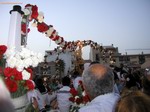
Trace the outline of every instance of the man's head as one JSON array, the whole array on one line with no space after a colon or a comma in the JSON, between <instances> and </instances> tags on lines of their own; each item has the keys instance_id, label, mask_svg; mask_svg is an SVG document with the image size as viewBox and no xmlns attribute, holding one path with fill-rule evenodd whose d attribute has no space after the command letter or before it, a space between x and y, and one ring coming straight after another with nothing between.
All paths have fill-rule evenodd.
<instances>
[{"instance_id":1,"label":"man's head","mask_svg":"<svg viewBox=\"0 0 150 112\"><path fill-rule=\"evenodd\" d=\"M65 86L70 86L71 81L69 77L67 76L66 76L62 78L62 85Z\"/></svg>"},{"instance_id":2,"label":"man's head","mask_svg":"<svg viewBox=\"0 0 150 112\"><path fill-rule=\"evenodd\" d=\"M90 97L92 99L93 99L98 96L101 95L113 92L114 82L114 77L113 72L109 67L99 64L94 64L92 65L87 69L83 72L83 81L85 89L87 93Z\"/></svg>"}]
</instances>

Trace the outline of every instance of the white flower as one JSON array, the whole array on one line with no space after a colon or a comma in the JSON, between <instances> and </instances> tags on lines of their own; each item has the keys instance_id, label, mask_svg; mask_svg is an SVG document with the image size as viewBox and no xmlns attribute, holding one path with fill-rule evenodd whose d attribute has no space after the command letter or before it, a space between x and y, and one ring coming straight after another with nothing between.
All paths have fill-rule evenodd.
<instances>
[{"instance_id":1,"label":"white flower","mask_svg":"<svg viewBox=\"0 0 150 112\"><path fill-rule=\"evenodd\" d=\"M24 14L25 15L29 15L30 13L29 9L25 9L23 10Z\"/></svg>"},{"instance_id":2,"label":"white flower","mask_svg":"<svg viewBox=\"0 0 150 112\"><path fill-rule=\"evenodd\" d=\"M79 96L75 96L75 99L79 98Z\"/></svg>"},{"instance_id":3,"label":"white flower","mask_svg":"<svg viewBox=\"0 0 150 112\"><path fill-rule=\"evenodd\" d=\"M20 59L19 61L19 58L16 62L15 66L17 70L21 72L22 70L23 72L24 66L24 61Z\"/></svg>"},{"instance_id":4,"label":"white flower","mask_svg":"<svg viewBox=\"0 0 150 112\"><path fill-rule=\"evenodd\" d=\"M33 62L31 58L28 58L24 59L24 67L27 68L30 66L32 66Z\"/></svg>"},{"instance_id":5,"label":"white flower","mask_svg":"<svg viewBox=\"0 0 150 112\"><path fill-rule=\"evenodd\" d=\"M12 68L16 67L18 71L22 71L25 69L23 68L28 68L30 66L36 67L38 64L39 63L43 61L44 61L44 55L43 55L40 53L36 53L32 51L29 50L29 49L22 47L21 51L15 51L15 48L8 49L5 54L5 57L7 62L7 66Z\"/></svg>"},{"instance_id":6,"label":"white flower","mask_svg":"<svg viewBox=\"0 0 150 112\"><path fill-rule=\"evenodd\" d=\"M84 90L82 94L84 97L86 94Z\"/></svg>"},{"instance_id":7,"label":"white flower","mask_svg":"<svg viewBox=\"0 0 150 112\"><path fill-rule=\"evenodd\" d=\"M5 53L5 57L8 58L15 55L15 48L13 47L8 49L7 49Z\"/></svg>"},{"instance_id":8,"label":"white flower","mask_svg":"<svg viewBox=\"0 0 150 112\"><path fill-rule=\"evenodd\" d=\"M27 20L23 18L22 21L24 23L26 23Z\"/></svg>"},{"instance_id":9,"label":"white flower","mask_svg":"<svg viewBox=\"0 0 150 112\"><path fill-rule=\"evenodd\" d=\"M31 76L30 73L25 70L23 70L22 73L23 80L29 80L30 76Z\"/></svg>"},{"instance_id":10,"label":"white flower","mask_svg":"<svg viewBox=\"0 0 150 112\"><path fill-rule=\"evenodd\" d=\"M7 62L7 66L13 68L15 67L16 61L17 61L15 57L10 57L12 58L8 58Z\"/></svg>"}]
</instances>

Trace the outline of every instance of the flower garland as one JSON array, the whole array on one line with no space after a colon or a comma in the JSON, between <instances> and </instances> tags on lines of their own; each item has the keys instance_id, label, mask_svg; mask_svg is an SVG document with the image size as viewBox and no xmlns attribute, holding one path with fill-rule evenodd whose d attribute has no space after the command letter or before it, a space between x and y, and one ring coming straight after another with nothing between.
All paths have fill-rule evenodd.
<instances>
[{"instance_id":1,"label":"flower garland","mask_svg":"<svg viewBox=\"0 0 150 112\"><path fill-rule=\"evenodd\" d=\"M64 38L58 35L58 32L54 29L52 25L47 25L44 21L44 16L43 12L38 12L38 7L35 5L27 4L24 9L24 14L22 20L22 37L24 37L29 33L30 29L28 27L29 22L33 20L35 21L32 24L32 26L37 27L37 30L42 33L45 33L46 37L48 37L52 40L58 45L62 48L62 52L67 51L74 51L78 48L81 48L88 45L94 49L99 49L102 53L104 57L105 58L102 60L106 61L105 59L107 56L105 55L109 54L109 51L108 51L101 46L102 45L97 44L97 42L93 42L92 40L88 40L80 41L78 40L74 42L73 40L72 42L70 41L68 42L64 40ZM110 56L109 55L111 62L113 59L111 53Z\"/></svg>"}]
</instances>

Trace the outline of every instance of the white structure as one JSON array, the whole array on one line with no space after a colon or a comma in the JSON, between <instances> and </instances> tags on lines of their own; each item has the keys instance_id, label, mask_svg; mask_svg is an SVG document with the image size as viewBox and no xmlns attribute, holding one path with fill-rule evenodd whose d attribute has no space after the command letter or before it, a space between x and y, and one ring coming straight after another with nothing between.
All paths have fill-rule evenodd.
<instances>
[{"instance_id":1,"label":"white structure","mask_svg":"<svg viewBox=\"0 0 150 112\"><path fill-rule=\"evenodd\" d=\"M10 49L10 47L14 47L17 49L15 50L20 50L21 48L21 23L22 17L21 19L21 14L23 14L22 10L21 12L21 7L19 5L15 5L14 7L13 5L13 10L10 11L11 16L10 21L9 29L8 42L7 44L9 45L7 45Z\"/></svg>"},{"instance_id":2,"label":"white structure","mask_svg":"<svg viewBox=\"0 0 150 112\"><path fill-rule=\"evenodd\" d=\"M75 60L74 52L70 52L66 51L63 53L59 53L59 56L58 55L58 53L54 53L50 54L48 53L52 51L46 51L47 58L46 61L48 62L55 61L57 57L58 56L58 58L63 60L65 64L65 65L64 75L67 75L68 71L70 71L74 69L74 65L73 61Z\"/></svg>"}]
</instances>

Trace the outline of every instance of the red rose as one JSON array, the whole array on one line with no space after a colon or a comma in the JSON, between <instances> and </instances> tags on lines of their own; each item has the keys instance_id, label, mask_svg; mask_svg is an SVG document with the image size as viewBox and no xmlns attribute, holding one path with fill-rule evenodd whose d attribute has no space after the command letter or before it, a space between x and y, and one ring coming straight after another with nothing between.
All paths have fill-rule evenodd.
<instances>
[{"instance_id":1,"label":"red rose","mask_svg":"<svg viewBox=\"0 0 150 112\"><path fill-rule=\"evenodd\" d=\"M11 77L13 73L13 68L8 67L4 69L4 75L7 77Z\"/></svg>"},{"instance_id":2,"label":"red rose","mask_svg":"<svg viewBox=\"0 0 150 112\"><path fill-rule=\"evenodd\" d=\"M32 5L32 13L31 17L34 19L36 19L38 16L38 8L35 4L33 7Z\"/></svg>"},{"instance_id":3,"label":"red rose","mask_svg":"<svg viewBox=\"0 0 150 112\"><path fill-rule=\"evenodd\" d=\"M44 32L48 30L49 28L49 26L43 22L44 23L39 23L37 26L39 32Z\"/></svg>"},{"instance_id":4,"label":"red rose","mask_svg":"<svg viewBox=\"0 0 150 112\"><path fill-rule=\"evenodd\" d=\"M10 92L16 92L18 88L17 83L14 81L8 78L6 80L5 78L5 83L7 87Z\"/></svg>"},{"instance_id":5,"label":"red rose","mask_svg":"<svg viewBox=\"0 0 150 112\"><path fill-rule=\"evenodd\" d=\"M26 23L22 24L21 25L21 30L23 33L27 33L25 32L29 33L30 29L28 27L28 30L26 24ZM25 30L27 29L27 31Z\"/></svg>"},{"instance_id":6,"label":"red rose","mask_svg":"<svg viewBox=\"0 0 150 112\"><path fill-rule=\"evenodd\" d=\"M83 100L85 103L90 101L89 97L90 96L86 95L84 97L83 95Z\"/></svg>"},{"instance_id":7,"label":"red rose","mask_svg":"<svg viewBox=\"0 0 150 112\"><path fill-rule=\"evenodd\" d=\"M5 45L0 45L0 55L2 55L6 52L7 48Z\"/></svg>"},{"instance_id":8,"label":"red rose","mask_svg":"<svg viewBox=\"0 0 150 112\"><path fill-rule=\"evenodd\" d=\"M16 70L18 69L14 69L13 72L14 80L22 80L22 73L18 71Z\"/></svg>"},{"instance_id":9,"label":"red rose","mask_svg":"<svg viewBox=\"0 0 150 112\"><path fill-rule=\"evenodd\" d=\"M70 92L73 96L75 96L79 93L74 89L76 88L72 88L71 87Z\"/></svg>"},{"instance_id":10,"label":"red rose","mask_svg":"<svg viewBox=\"0 0 150 112\"><path fill-rule=\"evenodd\" d=\"M74 97L70 97L69 100L69 101L74 102L75 100L75 98Z\"/></svg>"},{"instance_id":11,"label":"red rose","mask_svg":"<svg viewBox=\"0 0 150 112\"><path fill-rule=\"evenodd\" d=\"M25 86L26 85L27 86L29 90L33 90L35 86L32 80L26 80Z\"/></svg>"}]
</instances>

